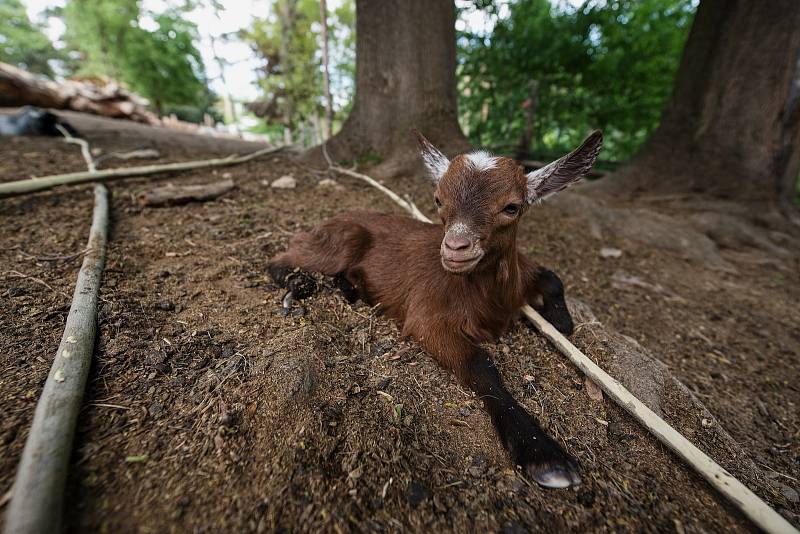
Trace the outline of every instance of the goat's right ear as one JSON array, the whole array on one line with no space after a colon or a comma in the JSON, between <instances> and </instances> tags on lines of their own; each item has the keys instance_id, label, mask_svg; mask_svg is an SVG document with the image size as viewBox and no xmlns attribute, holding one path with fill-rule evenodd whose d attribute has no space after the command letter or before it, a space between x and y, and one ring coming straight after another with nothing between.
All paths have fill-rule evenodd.
<instances>
[{"instance_id":1,"label":"goat's right ear","mask_svg":"<svg viewBox=\"0 0 800 534\"><path fill-rule=\"evenodd\" d=\"M450 163L449 159L440 151L435 147L423 136L419 130L413 127L412 131L416 137L420 147L421 155L430 176L434 183L438 184L441 178L448 168Z\"/></svg>"},{"instance_id":2,"label":"goat's right ear","mask_svg":"<svg viewBox=\"0 0 800 534\"><path fill-rule=\"evenodd\" d=\"M598 129L589 135L578 148L559 159L539 169L532 171L526 175L527 181L527 202L533 203L544 199L549 196L559 192L579 182L584 175L590 170L599 154L602 147L602 133Z\"/></svg>"}]
</instances>

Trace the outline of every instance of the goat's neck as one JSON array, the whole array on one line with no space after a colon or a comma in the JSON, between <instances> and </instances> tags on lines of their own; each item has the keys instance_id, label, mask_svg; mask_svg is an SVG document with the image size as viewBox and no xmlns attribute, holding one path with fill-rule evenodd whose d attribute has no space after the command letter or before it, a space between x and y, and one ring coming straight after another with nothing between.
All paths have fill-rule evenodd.
<instances>
[{"instance_id":1,"label":"goat's neck","mask_svg":"<svg viewBox=\"0 0 800 534\"><path fill-rule=\"evenodd\" d=\"M476 273L475 281L485 287L492 287L504 293L518 291L520 281L519 274L519 263L516 242L515 238L506 246L499 250L492 251L490 256L483 261L484 265L482 269Z\"/></svg>"}]
</instances>

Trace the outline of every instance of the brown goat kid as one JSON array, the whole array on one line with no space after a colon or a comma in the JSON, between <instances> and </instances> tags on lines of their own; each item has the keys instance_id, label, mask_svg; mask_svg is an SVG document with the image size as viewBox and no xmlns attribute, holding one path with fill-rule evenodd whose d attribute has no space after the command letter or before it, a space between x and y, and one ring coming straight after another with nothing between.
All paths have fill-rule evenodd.
<instances>
[{"instance_id":1,"label":"brown goat kid","mask_svg":"<svg viewBox=\"0 0 800 534\"><path fill-rule=\"evenodd\" d=\"M303 271L312 271L336 277L349 300L360 298L401 323L403 334L412 337L443 367L452 371L461 383L473 390L480 398L512 460L541 486L555 488L580 484L577 462L541 429L537 421L512 396L504 386L495 365L480 343L495 341L517 317L521 305L529 303L566 336L572 333L573 325L564 300L563 285L557 276L517 251L516 238L519 219L532 204L577 182L591 167L601 149L601 132L594 132L573 152L538 170L527 173L513 160L480 152L457 156L451 161L417 132L423 159L436 185L435 202L443 225L424 223L403 216L363 212L345 213L293 238L290 248L269 263L270 274L279 283L289 288L288 298L304 298L314 287Z\"/></svg>"}]
</instances>

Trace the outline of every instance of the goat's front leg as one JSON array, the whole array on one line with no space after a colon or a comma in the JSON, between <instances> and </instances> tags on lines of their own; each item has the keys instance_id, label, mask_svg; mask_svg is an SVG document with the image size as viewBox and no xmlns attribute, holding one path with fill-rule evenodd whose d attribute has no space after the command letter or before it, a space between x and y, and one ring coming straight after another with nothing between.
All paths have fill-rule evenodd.
<instances>
[{"instance_id":1,"label":"goat's front leg","mask_svg":"<svg viewBox=\"0 0 800 534\"><path fill-rule=\"evenodd\" d=\"M525 473L542 486L548 488L562 488L579 485L581 481L578 471L578 462L540 427L538 421L517 402L503 384L499 373L487 352L474 346L471 351L453 361L454 370L462 383L471 389L482 399L485 408L490 416L503 445L516 465L521 466Z\"/></svg>"},{"instance_id":2,"label":"goat's front leg","mask_svg":"<svg viewBox=\"0 0 800 534\"><path fill-rule=\"evenodd\" d=\"M543 267L532 265L528 260L522 265L525 273L526 291L526 301L561 333L568 337L573 333L574 325L566 304L563 283L555 273Z\"/></svg>"}]
</instances>

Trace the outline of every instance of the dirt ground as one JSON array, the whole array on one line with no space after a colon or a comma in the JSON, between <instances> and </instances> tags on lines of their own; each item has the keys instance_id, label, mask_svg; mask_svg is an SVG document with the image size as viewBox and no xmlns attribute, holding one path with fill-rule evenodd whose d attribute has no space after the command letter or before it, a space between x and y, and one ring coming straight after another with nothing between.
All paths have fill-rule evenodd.
<instances>
[{"instance_id":1,"label":"dirt ground","mask_svg":"<svg viewBox=\"0 0 800 534\"><path fill-rule=\"evenodd\" d=\"M274 156L231 168L198 171L159 180L198 184L231 175L237 188L217 201L164 208L139 208L133 195L153 182L142 178L113 183L113 224L102 290L98 349L80 417L66 500L66 529L80 532L469 531L692 532L751 531L750 523L611 401L593 401L587 394L582 375L541 337L522 322L490 348L512 392L582 464L584 484L578 489L547 491L530 484L508 462L479 403L412 343L399 337L397 327L361 303L351 306L329 283L304 303L305 314L280 315L280 292L265 274L266 259L286 246L290 236L346 209L398 210L383 194L350 178L338 177L338 188L316 185L327 175L314 173L284 156ZM759 495L798 526L800 478L800 325L798 265L783 270L741 259L740 253L722 252L739 274L707 270L680 257L621 240L592 238L584 223L545 206L525 216L520 247L560 274L570 294L589 304L603 323L639 341L665 363L708 407L776 485ZM91 185L84 185L0 201L0 481L0 496L9 491L36 403L60 338L91 220ZM160 135L115 120L81 123L92 145L103 153L147 147L159 149L161 163L250 151L257 146ZM0 144L0 181L85 169L77 147L56 139L12 138ZM396 185L424 207L432 202L426 185L409 179ZM704 429L689 413L665 413L667 420L683 429ZM272 190L268 183L288 173L299 181L296 190ZM592 339L579 327L572 341L591 355ZM619 258L601 258L601 247L620 248ZM620 277L635 277L651 285L618 285ZM108 160L106 166L141 164Z\"/></svg>"}]
</instances>

